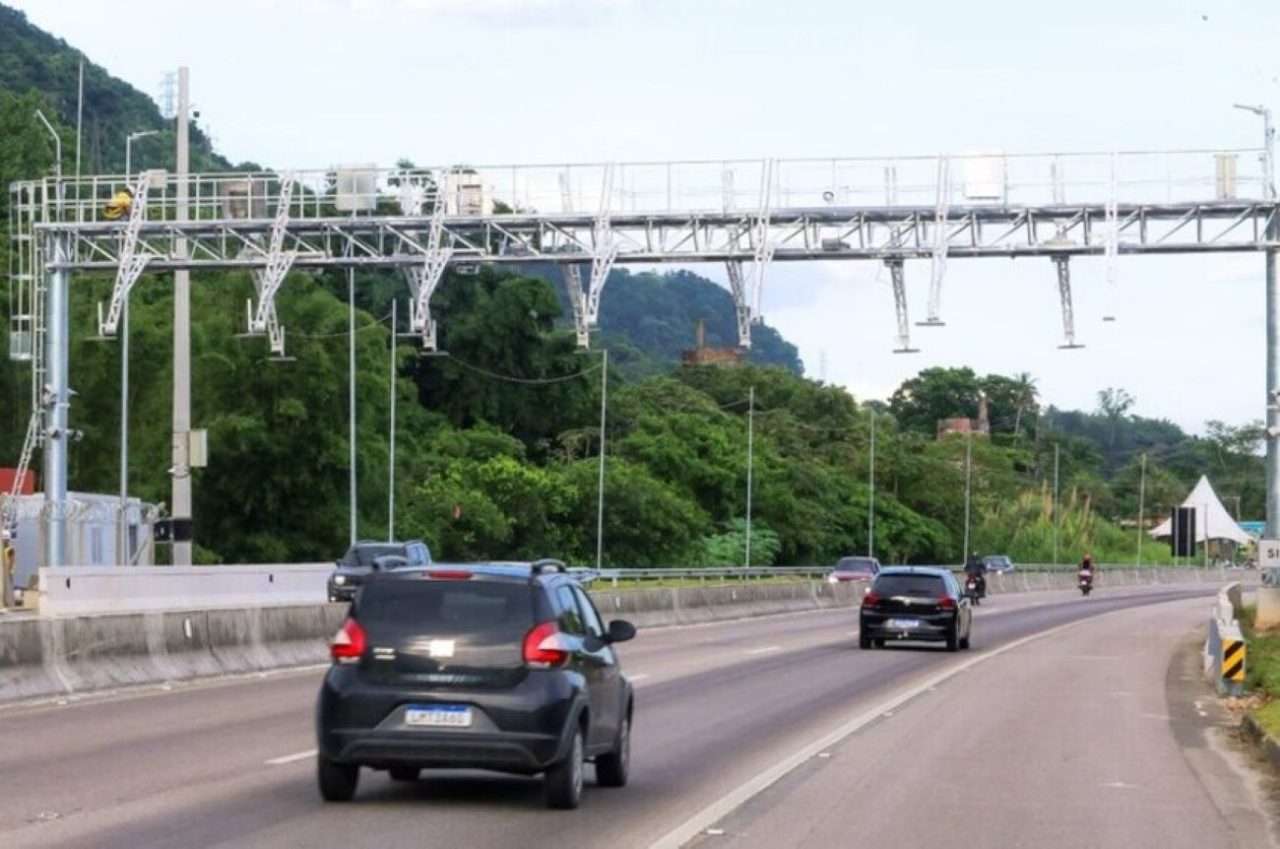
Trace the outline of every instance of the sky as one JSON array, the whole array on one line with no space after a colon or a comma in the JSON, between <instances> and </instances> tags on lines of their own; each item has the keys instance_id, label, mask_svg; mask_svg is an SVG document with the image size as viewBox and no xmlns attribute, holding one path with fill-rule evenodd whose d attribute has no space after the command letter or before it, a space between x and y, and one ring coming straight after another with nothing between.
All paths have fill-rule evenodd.
<instances>
[{"instance_id":1,"label":"sky","mask_svg":"<svg viewBox=\"0 0 1280 849\"><path fill-rule=\"evenodd\" d=\"M216 4L164 0L4 0L117 76L155 96L165 72L181 64L191 68L191 100L224 156L277 168L325 168L341 162L527 163L758 157L895 156L971 151L1030 152L1246 148L1261 145L1261 120L1231 104L1265 104L1280 111L1280 4L1270 0L1163 0L875 4L835 0L223 0ZM798 347L809 375L846 387L860 400L887 397L903 380L930 366L970 366L980 374L1031 372L1046 404L1092 411L1101 388L1121 387L1137 398L1134 414L1171 420L1198 433L1211 418L1239 424L1263 417L1265 400L1263 257L1249 253L1220 256L1123 257L1110 290L1102 260L1073 261L1078 350L1063 351L1054 269L1049 259L951 261L942 290L943 328L912 328L917 354L895 355L893 298L886 273L870 262L773 264L762 299L764 318ZM913 319L924 317L929 265L923 260L905 266ZM692 268L723 283L722 267Z\"/></svg>"}]
</instances>

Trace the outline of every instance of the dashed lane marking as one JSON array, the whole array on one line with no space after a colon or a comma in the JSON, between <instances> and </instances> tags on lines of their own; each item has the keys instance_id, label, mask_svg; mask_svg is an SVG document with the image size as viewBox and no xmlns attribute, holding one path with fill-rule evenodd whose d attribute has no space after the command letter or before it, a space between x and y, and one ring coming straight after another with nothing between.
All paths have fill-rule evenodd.
<instances>
[{"instance_id":1,"label":"dashed lane marking","mask_svg":"<svg viewBox=\"0 0 1280 849\"><path fill-rule=\"evenodd\" d=\"M315 757L318 754L316 748L266 760L264 764L273 766L287 764Z\"/></svg>"}]
</instances>

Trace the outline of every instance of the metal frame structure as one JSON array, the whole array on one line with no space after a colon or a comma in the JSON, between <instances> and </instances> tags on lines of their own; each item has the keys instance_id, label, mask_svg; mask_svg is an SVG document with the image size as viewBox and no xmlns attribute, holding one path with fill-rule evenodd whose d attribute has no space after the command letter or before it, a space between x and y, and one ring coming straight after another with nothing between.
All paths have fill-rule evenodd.
<instances>
[{"instance_id":1,"label":"metal frame structure","mask_svg":"<svg viewBox=\"0 0 1280 849\"><path fill-rule=\"evenodd\" d=\"M932 260L926 325L942 323L939 292L950 259L1045 257L1055 262L1066 347L1076 347L1069 267L1071 257L1102 256L1111 268L1120 255L1277 251L1277 211L1269 149L926 157L622 163L369 170L361 197L338 204L341 171L199 174L153 181L145 175L132 185L132 205L127 222L107 217L107 202L130 183L127 174L27 181L11 186L12 284L27 311L14 314L14 328L28 329L32 350L49 345L48 388L39 356L33 358L33 401L47 410L39 441L65 428L66 370L53 368L55 346L65 353L66 339L49 329L65 325L65 298L51 296L73 271L115 271L117 281L100 330L112 335L128 292L141 272L241 269L254 274L259 300L249 308L248 331L267 336L273 353L283 353L284 338L274 308L289 269L399 268L407 275L414 298L410 326L430 352L439 344L429 300L450 265L551 263L564 268L579 344L588 347L609 273L616 263L725 263L734 299L740 345L750 345L750 325L758 320L766 270L772 262L872 260L890 266L900 351L910 349L904 262L916 259ZM45 458L65 465L62 454Z\"/></svg>"}]
</instances>

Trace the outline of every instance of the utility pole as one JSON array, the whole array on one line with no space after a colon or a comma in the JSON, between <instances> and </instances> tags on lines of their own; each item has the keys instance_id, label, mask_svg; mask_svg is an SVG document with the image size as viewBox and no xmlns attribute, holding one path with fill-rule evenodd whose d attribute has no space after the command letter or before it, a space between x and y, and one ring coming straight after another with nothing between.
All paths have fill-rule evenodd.
<instances>
[{"instance_id":1,"label":"utility pole","mask_svg":"<svg viewBox=\"0 0 1280 849\"><path fill-rule=\"evenodd\" d=\"M47 319L46 340L46 381L49 388L41 394L44 411L44 469L45 507L44 566L65 566L66 529L68 408L70 399L67 343L69 332L69 273L64 267L49 271L48 293L45 307ZM60 136L39 109L34 113L53 138L55 145L55 206L57 219L62 220L64 195ZM69 257L67 237L63 235L51 235L50 254L55 263L65 262Z\"/></svg>"},{"instance_id":2,"label":"utility pole","mask_svg":"<svg viewBox=\"0 0 1280 849\"><path fill-rule=\"evenodd\" d=\"M744 568L750 568L751 562L751 529L752 509L753 473L754 397L754 386L750 386L749 395L748 430L748 458L745 525Z\"/></svg>"},{"instance_id":3,"label":"utility pole","mask_svg":"<svg viewBox=\"0 0 1280 849\"><path fill-rule=\"evenodd\" d=\"M869 493L868 524L868 557L874 557L874 529L875 487L875 457L876 435L876 416L874 408L869 407L870 421Z\"/></svg>"},{"instance_id":4,"label":"utility pole","mask_svg":"<svg viewBox=\"0 0 1280 849\"><path fill-rule=\"evenodd\" d=\"M190 274L188 270L175 270L173 353L173 414L171 515L173 520L172 565L189 566L192 562L193 538L192 505L192 486L190 460L191 401L190 388ZM189 220L188 196L189 152L189 71L185 66L178 69L178 93L176 171L176 220L182 222ZM183 237L175 240L174 256L183 260L187 254L187 243Z\"/></svg>"},{"instance_id":5,"label":"utility pole","mask_svg":"<svg viewBox=\"0 0 1280 849\"><path fill-rule=\"evenodd\" d=\"M608 384L607 378L608 348L602 348L601 408L600 412L598 494L597 517L597 544L596 565L597 571L602 567L604 496L605 474L607 392Z\"/></svg>"},{"instance_id":6,"label":"utility pole","mask_svg":"<svg viewBox=\"0 0 1280 849\"><path fill-rule=\"evenodd\" d=\"M970 552L970 522L971 510L970 506L971 490L971 464L972 430L970 429L966 434L965 479L964 524L964 548L962 562L967 562Z\"/></svg>"},{"instance_id":7,"label":"utility pole","mask_svg":"<svg viewBox=\"0 0 1280 849\"><path fill-rule=\"evenodd\" d=\"M1059 483L1060 443L1055 442L1054 449L1054 476L1053 513L1053 567L1057 567L1059 559Z\"/></svg>"},{"instance_id":8,"label":"utility pole","mask_svg":"<svg viewBox=\"0 0 1280 849\"><path fill-rule=\"evenodd\" d=\"M1141 456L1141 465L1140 488L1138 523L1137 544L1137 565L1141 567L1142 561L1142 549L1145 532L1145 481L1147 456L1145 452Z\"/></svg>"}]
</instances>

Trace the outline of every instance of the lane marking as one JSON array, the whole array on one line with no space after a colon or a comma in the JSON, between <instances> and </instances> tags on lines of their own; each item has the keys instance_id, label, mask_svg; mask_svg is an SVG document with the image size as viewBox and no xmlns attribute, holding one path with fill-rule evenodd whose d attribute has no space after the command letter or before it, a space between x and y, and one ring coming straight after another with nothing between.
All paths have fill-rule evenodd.
<instances>
[{"instance_id":1,"label":"lane marking","mask_svg":"<svg viewBox=\"0 0 1280 849\"><path fill-rule=\"evenodd\" d=\"M751 655L758 655L778 651L782 647L775 645L748 650L744 654Z\"/></svg>"},{"instance_id":2,"label":"lane marking","mask_svg":"<svg viewBox=\"0 0 1280 849\"><path fill-rule=\"evenodd\" d=\"M288 764L317 756L317 749L311 749L305 751L266 760L264 764L274 766Z\"/></svg>"},{"instance_id":3,"label":"lane marking","mask_svg":"<svg viewBox=\"0 0 1280 849\"><path fill-rule=\"evenodd\" d=\"M774 764L704 808L650 845L650 849L679 849L817 754L831 749L856 732L929 690L984 662L1032 643L1102 619L1134 614L1134 607L1126 607L1104 613L1093 615L1027 636L977 655L875 706L788 757ZM1195 598L1169 600L1178 602L1199 600Z\"/></svg>"},{"instance_id":4,"label":"lane marking","mask_svg":"<svg viewBox=\"0 0 1280 849\"><path fill-rule=\"evenodd\" d=\"M626 673L627 679L634 683L636 683L653 677L647 673Z\"/></svg>"}]
</instances>

